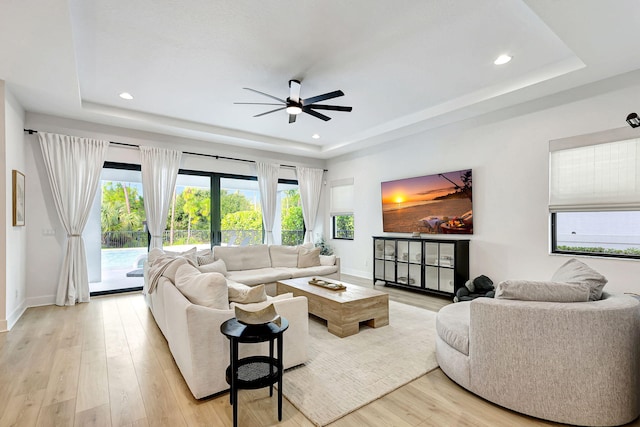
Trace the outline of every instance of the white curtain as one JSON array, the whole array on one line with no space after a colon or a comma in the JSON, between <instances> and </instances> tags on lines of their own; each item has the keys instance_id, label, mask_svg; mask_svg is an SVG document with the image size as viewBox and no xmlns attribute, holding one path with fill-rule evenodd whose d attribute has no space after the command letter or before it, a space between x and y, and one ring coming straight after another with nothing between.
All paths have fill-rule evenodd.
<instances>
[{"instance_id":1,"label":"white curtain","mask_svg":"<svg viewBox=\"0 0 640 427\"><path fill-rule=\"evenodd\" d=\"M323 173L323 169L317 169L301 167L296 167L299 188L304 222L306 230L304 243L313 242L313 229L318 210L322 185Z\"/></svg>"},{"instance_id":2,"label":"white curtain","mask_svg":"<svg viewBox=\"0 0 640 427\"><path fill-rule=\"evenodd\" d=\"M46 168L57 212L67 234L66 248L58 283L56 298L56 306L73 305L77 302L88 302L90 298L86 254L82 236L100 180L100 176L109 143L105 141L39 132L38 134Z\"/></svg>"},{"instance_id":3,"label":"white curtain","mask_svg":"<svg viewBox=\"0 0 640 427\"><path fill-rule=\"evenodd\" d=\"M182 153L179 151L152 147L140 146L141 156L141 166L144 201L144 205L148 229L151 236L150 249L157 248L162 248L162 236L166 227L167 215L174 189Z\"/></svg>"},{"instance_id":4,"label":"white curtain","mask_svg":"<svg viewBox=\"0 0 640 427\"><path fill-rule=\"evenodd\" d=\"M273 232L273 228L276 212L278 175L279 169L279 165L266 163L256 162L256 170L260 194L260 199L262 210L263 222L266 232L266 244L274 244Z\"/></svg>"}]
</instances>

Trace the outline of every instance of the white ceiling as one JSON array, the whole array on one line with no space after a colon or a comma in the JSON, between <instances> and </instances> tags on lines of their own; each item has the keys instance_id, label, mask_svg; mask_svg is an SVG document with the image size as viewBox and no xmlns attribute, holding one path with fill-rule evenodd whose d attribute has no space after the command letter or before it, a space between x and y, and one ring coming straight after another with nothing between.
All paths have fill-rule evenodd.
<instances>
[{"instance_id":1,"label":"white ceiling","mask_svg":"<svg viewBox=\"0 0 640 427\"><path fill-rule=\"evenodd\" d=\"M412 128L428 129L639 69L640 5L636 0L465 0L447 1L425 0L323 0L235 1L207 0L67 0L0 0L0 76L26 110L30 111L186 137L321 158L327 158L392 140ZM304 113L291 125L285 111L252 117L275 107L233 104L237 102L272 102L269 98L241 89L246 86L285 99L288 95L288 79L301 79L303 98L341 89L346 95L323 103L353 107L353 113L322 111L333 119L325 122ZM513 56L511 63L497 67L492 61L503 52ZM136 98L127 102L117 96L125 90ZM310 138L315 132L322 136L317 140Z\"/></svg>"}]
</instances>

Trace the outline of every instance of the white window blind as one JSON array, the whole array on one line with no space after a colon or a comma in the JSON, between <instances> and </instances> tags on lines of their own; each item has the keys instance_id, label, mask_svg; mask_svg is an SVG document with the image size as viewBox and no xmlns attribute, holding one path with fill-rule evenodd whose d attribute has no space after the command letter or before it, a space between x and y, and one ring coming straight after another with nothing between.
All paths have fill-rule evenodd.
<instances>
[{"instance_id":1,"label":"white window blind","mask_svg":"<svg viewBox=\"0 0 640 427\"><path fill-rule=\"evenodd\" d=\"M330 215L333 216L353 214L354 210L354 191L353 178L335 180L330 182Z\"/></svg>"},{"instance_id":2,"label":"white window blind","mask_svg":"<svg viewBox=\"0 0 640 427\"><path fill-rule=\"evenodd\" d=\"M633 210L640 210L640 138L600 143L576 147L575 144L550 144L550 193L549 208L551 212L576 211Z\"/></svg>"}]
</instances>

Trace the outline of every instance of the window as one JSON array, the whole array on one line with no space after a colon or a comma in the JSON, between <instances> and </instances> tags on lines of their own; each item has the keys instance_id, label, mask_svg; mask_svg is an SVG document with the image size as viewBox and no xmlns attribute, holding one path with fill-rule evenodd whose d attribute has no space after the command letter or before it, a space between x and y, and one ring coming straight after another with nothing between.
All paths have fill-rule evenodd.
<instances>
[{"instance_id":1,"label":"window","mask_svg":"<svg viewBox=\"0 0 640 427\"><path fill-rule=\"evenodd\" d=\"M630 258L640 258L640 138L625 139L622 130L554 141L550 143L550 199L549 209L551 214L552 252Z\"/></svg>"},{"instance_id":2,"label":"window","mask_svg":"<svg viewBox=\"0 0 640 427\"><path fill-rule=\"evenodd\" d=\"M337 215L332 217L332 239L339 239L354 240L354 219L353 215Z\"/></svg>"},{"instance_id":3,"label":"window","mask_svg":"<svg viewBox=\"0 0 640 427\"><path fill-rule=\"evenodd\" d=\"M277 226L280 222L280 229L282 245L288 245L292 246L304 243L304 236L305 230L298 184L294 181L286 180L288 181L280 181L277 188L278 196L278 201L280 208L280 215L279 222L277 216L274 226L274 235L276 234Z\"/></svg>"},{"instance_id":4,"label":"window","mask_svg":"<svg viewBox=\"0 0 640 427\"><path fill-rule=\"evenodd\" d=\"M216 245L245 245L262 243L265 238L257 177L223 174L180 169L176 183L176 190L168 214L167 227L164 238L164 246L183 246L174 250L196 246L204 249ZM277 242L280 235L282 244L289 245L301 244L304 236L304 229L297 181L280 179L278 185L278 199L280 215L275 216L274 233Z\"/></svg>"},{"instance_id":5,"label":"window","mask_svg":"<svg viewBox=\"0 0 640 427\"><path fill-rule=\"evenodd\" d=\"M179 173L176 179L176 184L174 193L169 207L166 228L163 234L163 246L169 250L174 246L180 246L175 251L185 250L194 246L203 249L211 247L211 201L210 178L206 176Z\"/></svg>"},{"instance_id":6,"label":"window","mask_svg":"<svg viewBox=\"0 0 640 427\"><path fill-rule=\"evenodd\" d=\"M332 239L339 239L354 240L354 217L353 213L354 197L354 191L353 178L348 178L330 182L330 213L332 225Z\"/></svg>"}]
</instances>

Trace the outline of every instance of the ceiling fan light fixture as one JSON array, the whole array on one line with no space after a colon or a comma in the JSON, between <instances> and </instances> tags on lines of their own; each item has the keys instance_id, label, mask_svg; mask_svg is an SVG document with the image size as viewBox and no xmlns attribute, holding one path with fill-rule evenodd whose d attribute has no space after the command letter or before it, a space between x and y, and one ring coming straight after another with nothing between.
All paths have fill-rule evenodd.
<instances>
[{"instance_id":1,"label":"ceiling fan light fixture","mask_svg":"<svg viewBox=\"0 0 640 427\"><path fill-rule=\"evenodd\" d=\"M126 100L133 100L134 97L129 93L127 92L123 92L119 94L119 97Z\"/></svg>"},{"instance_id":2,"label":"ceiling fan light fixture","mask_svg":"<svg viewBox=\"0 0 640 427\"><path fill-rule=\"evenodd\" d=\"M286 112L289 114L296 115L300 114L302 111L301 107L293 105L291 105L286 108Z\"/></svg>"},{"instance_id":3,"label":"ceiling fan light fixture","mask_svg":"<svg viewBox=\"0 0 640 427\"><path fill-rule=\"evenodd\" d=\"M312 135L312 138L315 139L319 139L320 137L320 135L316 133Z\"/></svg>"}]
</instances>

